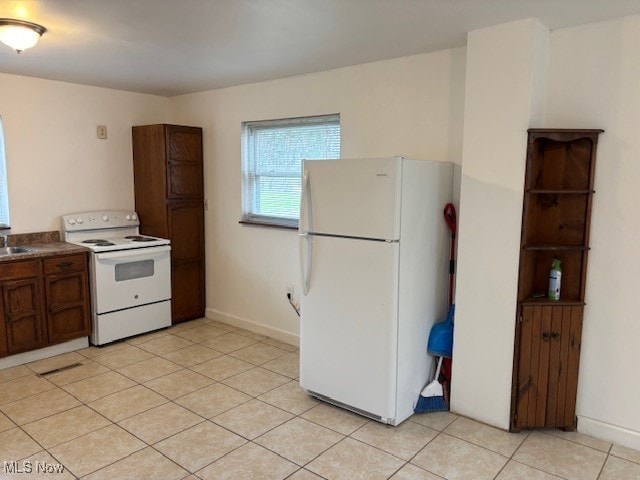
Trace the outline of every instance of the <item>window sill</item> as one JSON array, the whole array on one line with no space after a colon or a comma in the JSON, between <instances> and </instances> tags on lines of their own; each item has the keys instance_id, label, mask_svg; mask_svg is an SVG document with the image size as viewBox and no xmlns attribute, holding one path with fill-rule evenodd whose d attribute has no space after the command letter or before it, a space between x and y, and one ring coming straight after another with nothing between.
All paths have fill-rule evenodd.
<instances>
[{"instance_id":1,"label":"window sill","mask_svg":"<svg viewBox=\"0 0 640 480\"><path fill-rule=\"evenodd\" d=\"M247 220L242 220L238 222L243 225L258 227L279 228L277 229L293 230L297 231L299 227L291 225L287 225L265 221Z\"/></svg>"}]
</instances>

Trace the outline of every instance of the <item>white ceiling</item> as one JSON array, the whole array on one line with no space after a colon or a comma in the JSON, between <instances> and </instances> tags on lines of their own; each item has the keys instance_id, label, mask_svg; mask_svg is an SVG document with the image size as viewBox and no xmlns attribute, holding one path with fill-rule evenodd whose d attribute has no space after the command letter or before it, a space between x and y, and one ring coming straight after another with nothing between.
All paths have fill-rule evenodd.
<instances>
[{"instance_id":1,"label":"white ceiling","mask_svg":"<svg viewBox=\"0 0 640 480\"><path fill-rule=\"evenodd\" d=\"M640 13L640 0L0 0L0 17L19 18L41 24L48 29L37 46L19 55L0 43L0 72L10 73L168 96L301 74L464 45L469 30L529 17L538 17L550 30Z\"/></svg>"}]
</instances>

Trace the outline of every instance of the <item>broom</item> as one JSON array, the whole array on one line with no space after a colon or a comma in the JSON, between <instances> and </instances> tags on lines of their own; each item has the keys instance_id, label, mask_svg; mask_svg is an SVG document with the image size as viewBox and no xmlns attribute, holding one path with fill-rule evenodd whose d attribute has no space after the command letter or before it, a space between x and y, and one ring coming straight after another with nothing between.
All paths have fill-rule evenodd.
<instances>
[{"instance_id":1,"label":"broom","mask_svg":"<svg viewBox=\"0 0 640 480\"><path fill-rule=\"evenodd\" d=\"M439 357L435 374L434 380L425 386L421 392L416 405L414 409L414 413L422 413L443 411L447 411L448 407L444 397L442 385L438 381L443 361L443 357Z\"/></svg>"}]
</instances>

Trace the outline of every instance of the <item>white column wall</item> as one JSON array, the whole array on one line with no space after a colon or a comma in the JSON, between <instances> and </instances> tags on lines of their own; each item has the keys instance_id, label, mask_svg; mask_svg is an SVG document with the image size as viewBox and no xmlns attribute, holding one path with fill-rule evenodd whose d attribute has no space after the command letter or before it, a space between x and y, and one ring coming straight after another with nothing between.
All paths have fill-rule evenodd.
<instances>
[{"instance_id":1,"label":"white column wall","mask_svg":"<svg viewBox=\"0 0 640 480\"><path fill-rule=\"evenodd\" d=\"M542 125L549 31L534 18L469 32L468 36L459 235L453 372L451 410L501 428L508 428L509 420L520 236L527 128Z\"/></svg>"}]
</instances>

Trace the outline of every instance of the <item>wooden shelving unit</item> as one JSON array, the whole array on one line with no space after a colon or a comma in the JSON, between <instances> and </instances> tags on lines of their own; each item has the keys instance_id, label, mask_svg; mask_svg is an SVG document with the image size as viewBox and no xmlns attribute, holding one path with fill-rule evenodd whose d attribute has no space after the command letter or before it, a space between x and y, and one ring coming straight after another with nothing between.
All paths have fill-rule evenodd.
<instances>
[{"instance_id":1,"label":"wooden shelving unit","mask_svg":"<svg viewBox=\"0 0 640 480\"><path fill-rule=\"evenodd\" d=\"M576 428L575 409L587 263L589 248L589 235L596 151L598 136L604 130L548 129L529 129L528 136L521 242L511 413L511 431L518 431L524 428L555 427L572 430ZM547 299L549 272L553 259L560 259L562 268L561 300L555 301Z\"/></svg>"}]
</instances>

